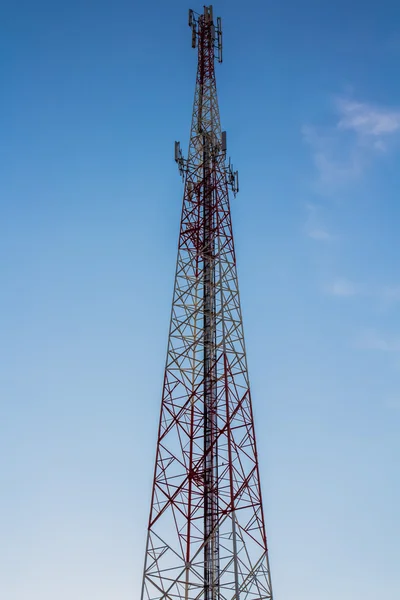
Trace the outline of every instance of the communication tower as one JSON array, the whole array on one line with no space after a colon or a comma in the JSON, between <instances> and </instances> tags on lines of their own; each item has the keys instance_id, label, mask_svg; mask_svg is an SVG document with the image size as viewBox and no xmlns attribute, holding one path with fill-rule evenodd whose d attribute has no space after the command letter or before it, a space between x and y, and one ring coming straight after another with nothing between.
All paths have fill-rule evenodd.
<instances>
[{"instance_id":1,"label":"communication tower","mask_svg":"<svg viewBox=\"0 0 400 600\"><path fill-rule=\"evenodd\" d=\"M153 487L147 537L141 600L273 600L255 435L230 211L229 192L238 193L238 175L227 158L227 134L221 131L214 64L222 61L222 35L221 18L214 20L212 6L206 6L201 14L189 10L189 23L192 33L192 47L198 50L197 77L188 157L184 159L179 143L175 141L175 159L184 181L184 191L174 291L158 435Z\"/></svg>"}]
</instances>

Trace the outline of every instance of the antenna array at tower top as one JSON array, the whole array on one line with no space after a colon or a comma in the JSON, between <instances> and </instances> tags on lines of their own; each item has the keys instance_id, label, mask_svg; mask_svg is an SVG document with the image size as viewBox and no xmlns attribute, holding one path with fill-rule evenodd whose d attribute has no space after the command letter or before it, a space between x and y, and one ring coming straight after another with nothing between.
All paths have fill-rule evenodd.
<instances>
[{"instance_id":1,"label":"antenna array at tower top","mask_svg":"<svg viewBox=\"0 0 400 600\"><path fill-rule=\"evenodd\" d=\"M202 21L209 26L210 36L211 42L214 49L214 55L218 62L222 63L222 25L221 18L217 16L216 25L213 21L213 6L204 6L204 11L202 14L196 13L191 9L189 11L189 26L192 30L192 47L196 48L198 44L201 29L198 24Z\"/></svg>"}]
</instances>

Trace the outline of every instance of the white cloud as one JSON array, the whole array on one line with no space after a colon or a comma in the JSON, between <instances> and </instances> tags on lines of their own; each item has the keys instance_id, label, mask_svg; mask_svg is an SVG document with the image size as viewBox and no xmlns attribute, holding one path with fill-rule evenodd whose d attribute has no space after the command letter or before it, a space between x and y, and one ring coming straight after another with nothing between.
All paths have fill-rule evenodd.
<instances>
[{"instance_id":1,"label":"white cloud","mask_svg":"<svg viewBox=\"0 0 400 600\"><path fill-rule=\"evenodd\" d=\"M346 297L358 295L361 291L359 287L354 283L345 279L335 279L331 284L327 285L325 289L328 294L336 296Z\"/></svg>"},{"instance_id":2,"label":"white cloud","mask_svg":"<svg viewBox=\"0 0 400 600\"><path fill-rule=\"evenodd\" d=\"M400 136L400 109L392 109L385 107L374 106L368 103L341 97L335 100L336 118L331 126L323 128L308 126L302 128L303 139L310 146L315 167L318 175L316 183L317 191L323 194L329 194L349 183L358 179L370 165L374 158L386 152L395 139Z\"/></svg>"},{"instance_id":3,"label":"white cloud","mask_svg":"<svg viewBox=\"0 0 400 600\"><path fill-rule=\"evenodd\" d=\"M321 129L309 126L302 127L303 138L310 147L314 164L318 175L315 183L316 191L324 195L334 192L339 188L353 180L357 179L364 169L363 158L348 142L342 139L336 128Z\"/></svg>"},{"instance_id":4,"label":"white cloud","mask_svg":"<svg viewBox=\"0 0 400 600\"><path fill-rule=\"evenodd\" d=\"M400 110L394 110L383 107L375 107L366 103L358 102L342 98L337 101L340 117L337 128L351 130L362 136L367 136L380 137L400 131Z\"/></svg>"},{"instance_id":5,"label":"white cloud","mask_svg":"<svg viewBox=\"0 0 400 600\"><path fill-rule=\"evenodd\" d=\"M311 204L307 204L305 208L307 212L307 218L305 226L305 232L307 236L315 240L325 242L333 240L335 238L327 229L322 222L321 213L321 207L317 205Z\"/></svg>"},{"instance_id":6,"label":"white cloud","mask_svg":"<svg viewBox=\"0 0 400 600\"><path fill-rule=\"evenodd\" d=\"M391 353L395 353L400 352L400 337L396 336L385 335L378 332L374 330L365 331L358 341L357 345L360 349L367 350L372 350Z\"/></svg>"},{"instance_id":7,"label":"white cloud","mask_svg":"<svg viewBox=\"0 0 400 600\"><path fill-rule=\"evenodd\" d=\"M382 300L383 300L390 303L400 301L400 288L399 284L394 286L385 286L380 289L379 294Z\"/></svg>"},{"instance_id":8,"label":"white cloud","mask_svg":"<svg viewBox=\"0 0 400 600\"><path fill-rule=\"evenodd\" d=\"M316 240L323 241L329 241L333 239L333 237L327 230L320 228L313 228L315 229L310 229L307 231L307 235L312 238Z\"/></svg>"},{"instance_id":9,"label":"white cloud","mask_svg":"<svg viewBox=\"0 0 400 600\"><path fill-rule=\"evenodd\" d=\"M325 286L325 292L334 296L361 296L373 299L381 304L383 308L388 308L392 305L400 301L400 285L372 286L361 285L343 278L337 278Z\"/></svg>"},{"instance_id":10,"label":"white cloud","mask_svg":"<svg viewBox=\"0 0 400 600\"><path fill-rule=\"evenodd\" d=\"M386 400L385 404L387 408L395 410L400 410L400 397L391 397L387 399Z\"/></svg>"}]
</instances>

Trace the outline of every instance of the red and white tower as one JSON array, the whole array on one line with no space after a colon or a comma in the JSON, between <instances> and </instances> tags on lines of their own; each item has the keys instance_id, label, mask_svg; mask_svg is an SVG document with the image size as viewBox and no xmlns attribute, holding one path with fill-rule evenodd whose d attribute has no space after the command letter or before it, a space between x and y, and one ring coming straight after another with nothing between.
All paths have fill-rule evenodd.
<instances>
[{"instance_id":1,"label":"red and white tower","mask_svg":"<svg viewBox=\"0 0 400 600\"><path fill-rule=\"evenodd\" d=\"M183 158L179 143L175 143L175 158L185 182L175 281L161 409L141 600L272 600L272 593L253 418L242 321L228 190L238 192L238 176L226 159L226 134L221 131L214 66L215 58L222 63L222 40L221 19L214 21L212 7L208 6L201 15L189 10L189 24L192 30L192 46L198 48L198 66L188 159Z\"/></svg>"}]
</instances>

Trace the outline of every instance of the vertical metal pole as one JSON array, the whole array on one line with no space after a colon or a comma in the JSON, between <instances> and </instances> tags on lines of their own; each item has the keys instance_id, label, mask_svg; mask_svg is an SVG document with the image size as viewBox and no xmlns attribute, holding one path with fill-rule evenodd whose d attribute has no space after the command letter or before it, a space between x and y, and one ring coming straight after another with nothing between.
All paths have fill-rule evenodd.
<instances>
[{"instance_id":1,"label":"vertical metal pole","mask_svg":"<svg viewBox=\"0 0 400 600\"><path fill-rule=\"evenodd\" d=\"M203 283L204 321L203 325L204 345L204 443L205 465L204 496L204 530L205 546L204 551L205 573L205 592L204 596L205 600L212 600L212 499L212 459L211 455L212 447L212 419L211 414L212 408L211 404L212 388L210 374L211 352L211 291L210 278L211 274L210 253L210 229L209 225L210 207L208 188L208 168L207 163L206 136L203 135L203 258Z\"/></svg>"},{"instance_id":2,"label":"vertical metal pole","mask_svg":"<svg viewBox=\"0 0 400 600\"><path fill-rule=\"evenodd\" d=\"M236 521L236 514L234 510L231 515L232 521L233 548L234 571L235 585L235 595L234 600L240 600L239 589L239 581L238 558L237 544Z\"/></svg>"},{"instance_id":3,"label":"vertical metal pole","mask_svg":"<svg viewBox=\"0 0 400 600\"><path fill-rule=\"evenodd\" d=\"M217 528L218 518L218 492L217 487L218 475L217 448L216 443L217 421L216 390L216 349L215 312L216 308L215 287L215 244L213 194L213 141L212 132L202 131L203 155L203 255L204 349L204 444L205 466L204 489L204 600L217 600L219 595L219 544ZM204 77L206 68L210 68L209 61L214 59L213 43L211 29L211 18L205 6L200 47L201 57L201 84L200 113L211 99L204 94Z\"/></svg>"},{"instance_id":4,"label":"vertical metal pole","mask_svg":"<svg viewBox=\"0 0 400 600\"><path fill-rule=\"evenodd\" d=\"M217 489L217 476L216 417L217 419L215 364L216 357L215 330L215 266L214 262L215 244L213 209L213 198L211 182L210 162L211 160L208 135L204 134L203 139L203 217L204 221L203 264L204 340L204 442L205 464L204 512L205 564L205 600L216 600L218 596L218 535L216 529L218 518Z\"/></svg>"}]
</instances>

